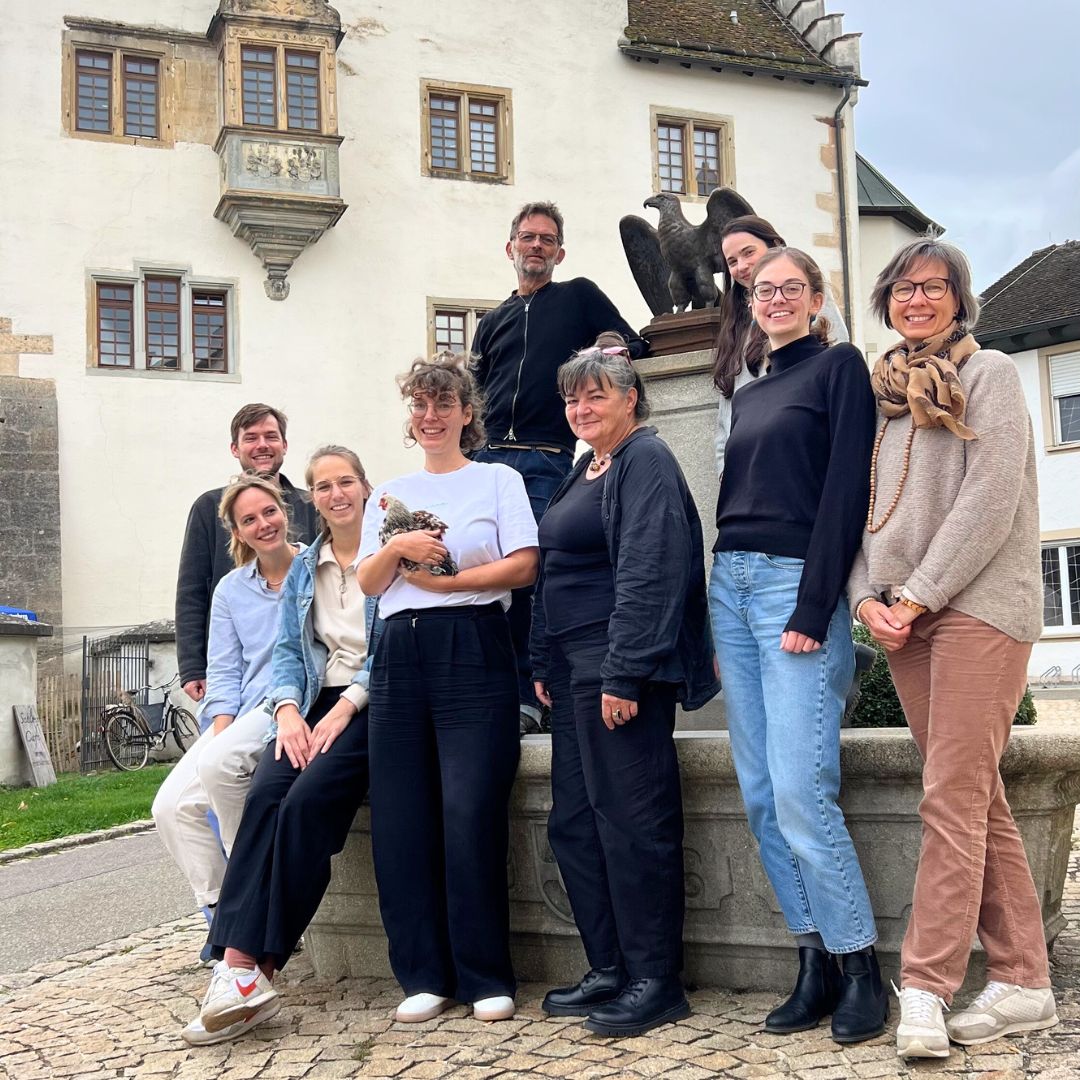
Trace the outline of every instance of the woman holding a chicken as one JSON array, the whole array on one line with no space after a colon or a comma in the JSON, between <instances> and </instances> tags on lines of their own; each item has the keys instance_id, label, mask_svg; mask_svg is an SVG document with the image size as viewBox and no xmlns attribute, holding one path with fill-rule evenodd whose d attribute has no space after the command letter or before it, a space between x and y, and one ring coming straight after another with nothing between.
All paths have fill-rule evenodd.
<instances>
[{"instance_id":1,"label":"woman holding a chicken","mask_svg":"<svg viewBox=\"0 0 1080 1080\"><path fill-rule=\"evenodd\" d=\"M477 1020L512 1018L516 987L510 959L507 879L508 803L519 755L517 669L506 616L511 590L533 583L538 563L536 526L521 476L505 465L472 462L464 455L484 443L482 404L465 359L444 354L431 361L417 361L399 381L408 412L406 445L418 444L424 453L423 468L377 487L364 522L357 579L366 595L380 595L380 613L386 622L371 677L370 731L372 836L375 873L392 968L406 996L396 1012L397 1021L418 1022L433 1018L456 1001L471 1003Z\"/></svg>"}]
</instances>

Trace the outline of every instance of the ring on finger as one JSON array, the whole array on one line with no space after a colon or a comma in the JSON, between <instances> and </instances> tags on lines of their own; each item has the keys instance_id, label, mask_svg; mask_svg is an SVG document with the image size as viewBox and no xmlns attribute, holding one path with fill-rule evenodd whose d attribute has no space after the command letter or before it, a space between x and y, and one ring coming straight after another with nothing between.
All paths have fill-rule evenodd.
<instances>
[{"instance_id":1,"label":"ring on finger","mask_svg":"<svg viewBox=\"0 0 1080 1080\"><path fill-rule=\"evenodd\" d=\"M617 709L613 711L613 717L617 720L622 720L622 714L621 709Z\"/></svg>"}]
</instances>

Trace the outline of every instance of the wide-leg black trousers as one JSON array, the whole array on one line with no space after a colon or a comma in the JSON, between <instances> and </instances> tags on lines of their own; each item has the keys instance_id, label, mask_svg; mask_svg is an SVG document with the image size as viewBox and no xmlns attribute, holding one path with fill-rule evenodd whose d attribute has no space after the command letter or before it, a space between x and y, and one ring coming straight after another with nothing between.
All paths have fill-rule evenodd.
<instances>
[{"instance_id":1,"label":"wide-leg black trousers","mask_svg":"<svg viewBox=\"0 0 1080 1080\"><path fill-rule=\"evenodd\" d=\"M390 616L373 663L370 706L371 792L373 857L381 910L393 972L407 995L425 992L469 1002L516 992L509 947L509 906L507 886L508 804L519 755L516 661L505 616L499 604L481 606L425 609Z\"/></svg>"},{"instance_id":2,"label":"wide-leg black trousers","mask_svg":"<svg viewBox=\"0 0 1080 1080\"><path fill-rule=\"evenodd\" d=\"M683 819L679 770L673 738L677 692L671 683L645 683L638 705L638 716L610 731L602 722L600 668L609 647L604 626L566 640L553 640L547 689L552 699L552 807L547 830L591 967L623 966L632 978L677 975L681 969L684 912Z\"/></svg>"},{"instance_id":3,"label":"wide-leg black trousers","mask_svg":"<svg viewBox=\"0 0 1080 1080\"><path fill-rule=\"evenodd\" d=\"M284 966L323 898L331 876L331 857L343 849L351 824L368 788L368 709L357 713L327 752L316 755L303 771L295 768L284 753L278 761L270 745L256 768L222 886L211 929L211 941L218 959L229 946L264 960L270 958L278 970ZM323 688L305 719L311 728L336 704L344 688Z\"/></svg>"}]
</instances>

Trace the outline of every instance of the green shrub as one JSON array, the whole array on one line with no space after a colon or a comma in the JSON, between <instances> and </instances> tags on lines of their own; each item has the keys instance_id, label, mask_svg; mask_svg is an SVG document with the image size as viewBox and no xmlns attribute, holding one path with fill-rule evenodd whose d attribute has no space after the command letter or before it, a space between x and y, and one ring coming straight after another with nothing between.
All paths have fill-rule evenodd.
<instances>
[{"instance_id":1,"label":"green shrub","mask_svg":"<svg viewBox=\"0 0 1080 1080\"><path fill-rule=\"evenodd\" d=\"M866 627L856 623L853 628L853 637L856 642L873 647L877 654L873 667L862 675L859 688L859 699L850 717L851 726L859 728L890 727L902 727L907 724L888 669L883 647L873 639ZM1037 717L1036 709L1029 690L1025 691L1013 723L1019 725L1035 724Z\"/></svg>"}]
</instances>

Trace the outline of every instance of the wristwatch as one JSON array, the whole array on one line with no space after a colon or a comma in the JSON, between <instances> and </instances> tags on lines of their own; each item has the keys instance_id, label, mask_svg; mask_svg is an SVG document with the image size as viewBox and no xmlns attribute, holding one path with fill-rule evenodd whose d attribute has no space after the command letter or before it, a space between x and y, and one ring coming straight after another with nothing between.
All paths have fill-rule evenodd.
<instances>
[{"instance_id":1,"label":"wristwatch","mask_svg":"<svg viewBox=\"0 0 1080 1080\"><path fill-rule=\"evenodd\" d=\"M927 606L918 603L902 595L896 597L896 602L912 610L917 616L925 614L929 610Z\"/></svg>"}]
</instances>

